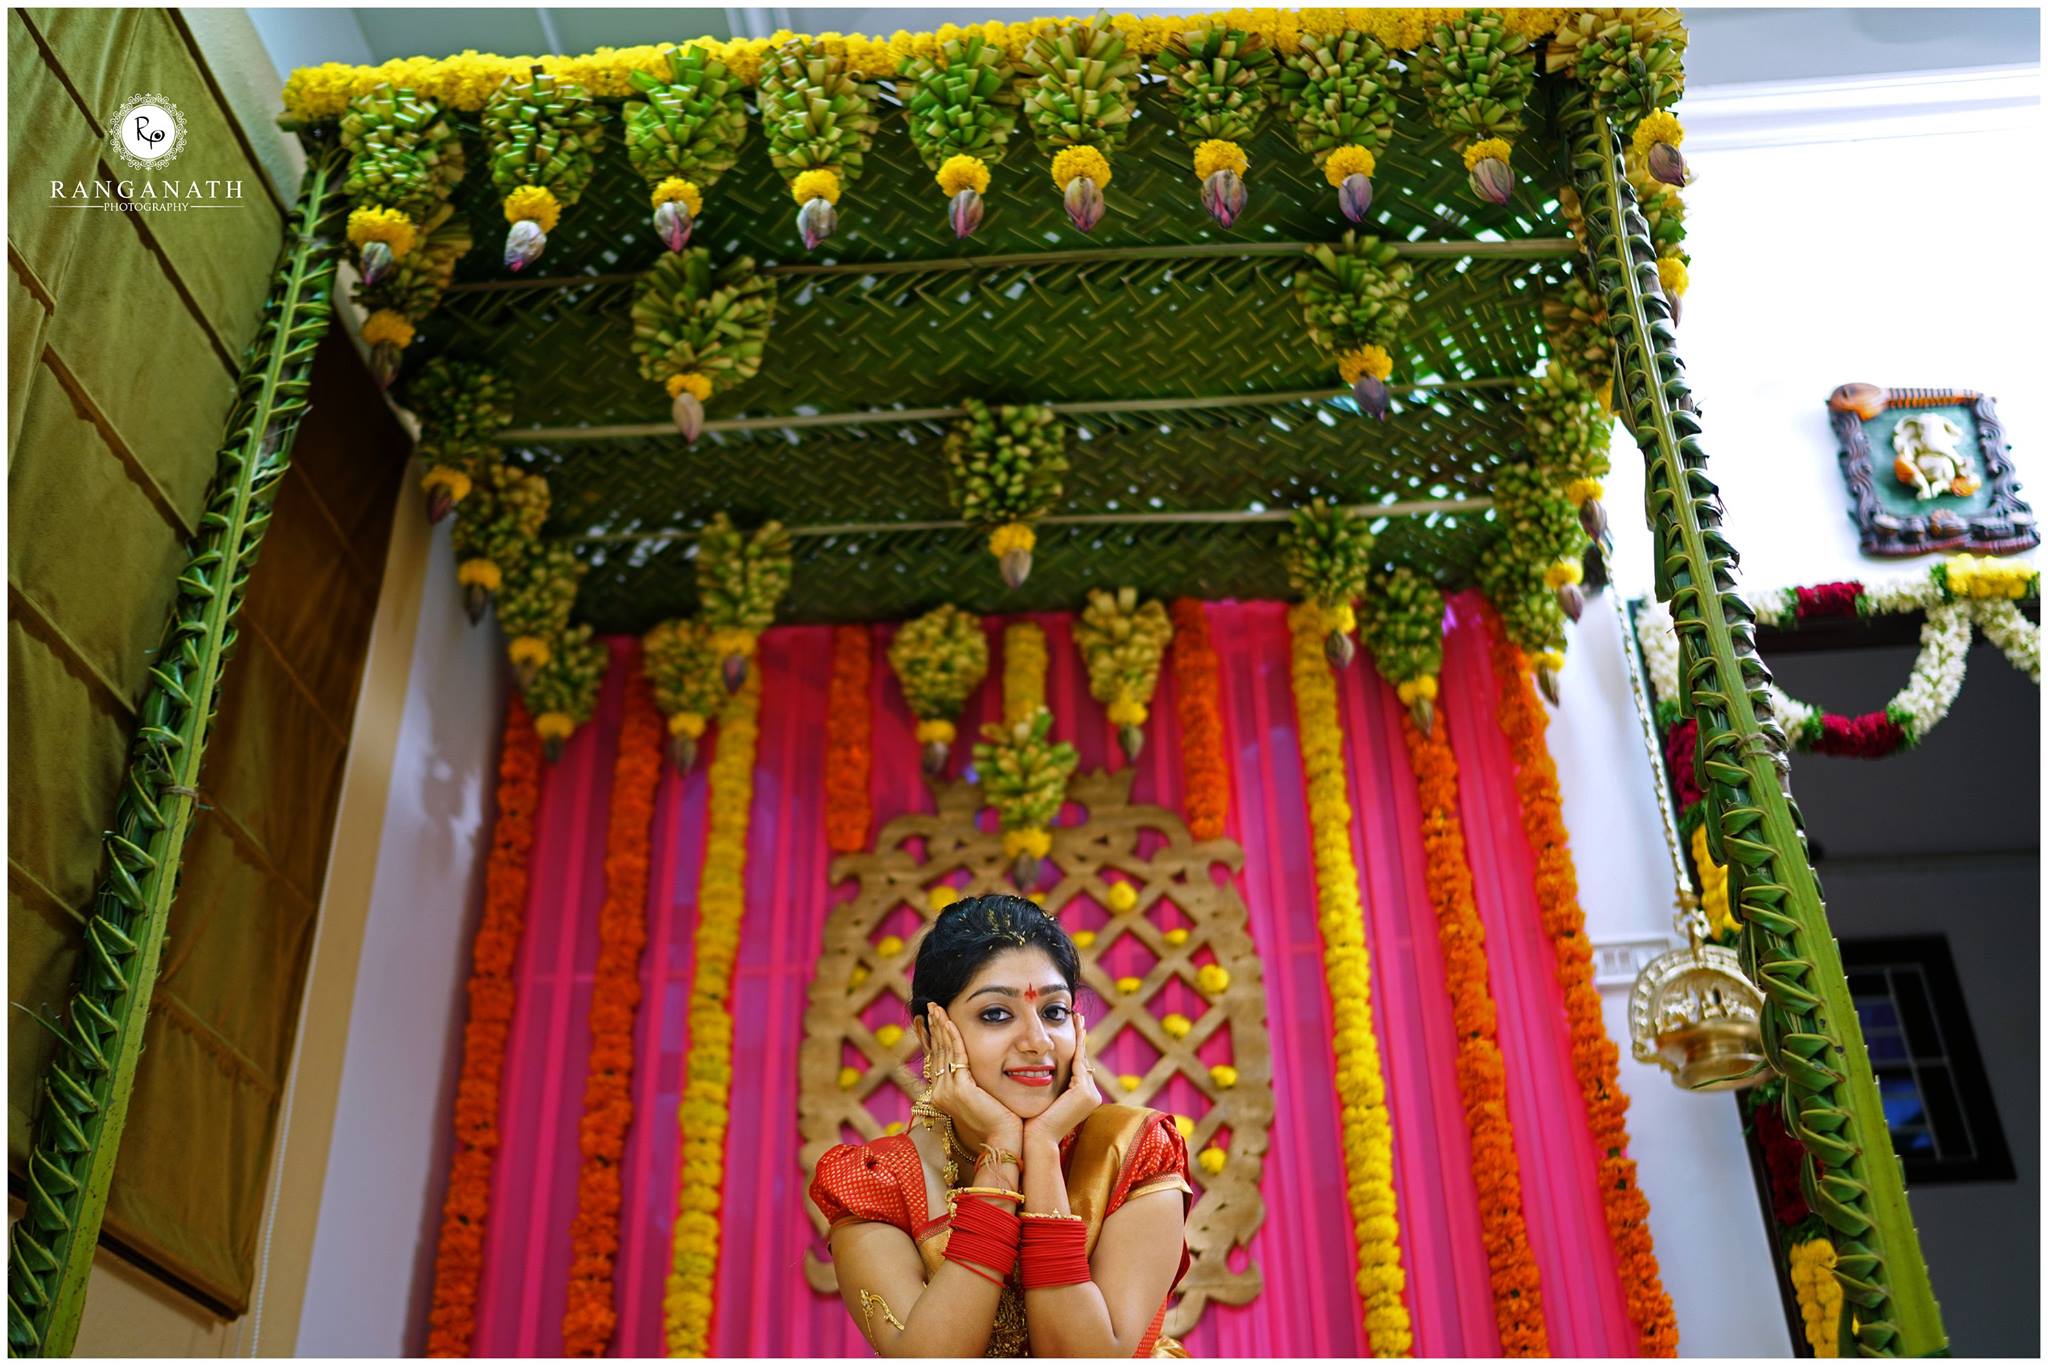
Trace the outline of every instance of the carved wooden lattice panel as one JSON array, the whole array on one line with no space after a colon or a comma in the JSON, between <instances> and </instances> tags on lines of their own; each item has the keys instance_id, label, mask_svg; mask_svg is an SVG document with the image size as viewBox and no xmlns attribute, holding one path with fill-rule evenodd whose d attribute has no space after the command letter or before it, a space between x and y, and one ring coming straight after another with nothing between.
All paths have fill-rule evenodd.
<instances>
[{"instance_id":1,"label":"carved wooden lattice panel","mask_svg":"<svg viewBox=\"0 0 2048 1366\"><path fill-rule=\"evenodd\" d=\"M1128 803L1132 772L1077 775L1068 791L1082 818L1054 829L1046 879L1032 896L1069 929L1095 935L1081 952L1085 1015L1104 1100L1170 1109L1169 1084L1184 1077L1179 1111L1193 1121L1190 1153L1219 1146L1228 1159L1213 1177L1191 1161L1190 1179L1198 1194L1186 1229L1192 1262L1165 1331L1188 1333L1209 1301L1245 1304L1262 1289L1262 1273L1254 1263L1232 1272L1226 1259L1247 1244L1265 1214L1259 1184L1275 1105L1261 971L1250 940L1247 911L1227 876L1242 867L1242 849L1230 840L1195 842L1175 812ZM834 859L832 880L858 879L858 893L826 921L822 959L811 987L799 1071L800 1160L807 1174L830 1146L897 1132L920 1090L917 1035L908 1028L909 979L923 931L945 905L968 895L1013 891L999 833L981 828L978 789L965 782L933 783L937 813L898 817L882 829L873 852ZM832 1265L810 1252L805 1267L814 1290L837 1291ZM1214 997L1201 992L1197 974L1211 962L1229 971L1229 984ZM1121 881L1137 891L1136 906L1120 915L1109 910L1110 887ZM1210 1070L1221 1063L1235 1070L1234 1085L1222 1086ZM1164 1022L1172 1014L1189 1022L1177 1039ZM1118 978L1137 978L1135 991L1118 991Z\"/></svg>"}]
</instances>

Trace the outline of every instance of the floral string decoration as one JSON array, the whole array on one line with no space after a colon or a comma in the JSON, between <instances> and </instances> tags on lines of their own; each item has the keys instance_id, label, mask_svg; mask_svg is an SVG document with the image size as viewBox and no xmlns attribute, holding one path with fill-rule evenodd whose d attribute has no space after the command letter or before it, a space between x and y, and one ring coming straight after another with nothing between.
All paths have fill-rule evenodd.
<instances>
[{"instance_id":1,"label":"floral string decoration","mask_svg":"<svg viewBox=\"0 0 2048 1366\"><path fill-rule=\"evenodd\" d=\"M1292 678L1312 837L1319 921L1334 1028L1335 1085L1341 1104L1347 1195L1357 1242L1357 1278L1371 1350L1378 1357L1407 1356L1413 1351L1412 1328L1404 1297L1406 1284L1392 1166L1392 1131L1370 997L1370 964L1358 894L1359 871L1352 853L1349 788L1334 680L1322 656L1323 641L1336 627L1325 607L1311 601L1290 608Z\"/></svg>"},{"instance_id":2,"label":"floral string decoration","mask_svg":"<svg viewBox=\"0 0 2048 1366\"><path fill-rule=\"evenodd\" d=\"M1105 706L1111 724L1117 728L1119 743L1128 762L1135 762L1143 747L1143 731L1167 646L1173 637L1173 625L1162 602L1151 599L1140 605L1135 588L1123 587L1113 593L1099 588L1089 591L1088 604L1074 626L1075 641L1082 653L1093 697Z\"/></svg>"},{"instance_id":3,"label":"floral string decoration","mask_svg":"<svg viewBox=\"0 0 2048 1366\"><path fill-rule=\"evenodd\" d=\"M515 1000L514 968L523 930L541 775L540 745L525 706L516 693L507 702L482 912L472 952L472 969L467 985L468 1010L454 1106L454 1143L435 1261L427 1350L433 1356L468 1356L473 1346L495 1154L499 1144L500 1089Z\"/></svg>"},{"instance_id":4,"label":"floral string decoration","mask_svg":"<svg viewBox=\"0 0 2048 1366\"><path fill-rule=\"evenodd\" d=\"M1049 28L1034 35L1018 62L1027 77L1023 110L1039 146L1053 153L1052 177L1063 193L1065 209L1076 229L1091 232L1104 212L1103 193L1112 177L1109 158L1126 140L1134 112L1138 59L1104 14L1088 21Z\"/></svg>"},{"instance_id":5,"label":"floral string decoration","mask_svg":"<svg viewBox=\"0 0 2048 1366\"><path fill-rule=\"evenodd\" d=\"M949 200L949 222L958 239L970 237L982 221L991 165L1002 160L1014 131L1020 105L1016 70L1001 46L972 30L964 36L948 36L931 54L906 56L902 69L908 132L916 150Z\"/></svg>"},{"instance_id":6,"label":"floral string decoration","mask_svg":"<svg viewBox=\"0 0 2048 1366\"><path fill-rule=\"evenodd\" d=\"M976 773L988 805L997 810L1005 856L1010 859L1013 882L1027 896L1039 880L1042 860L1051 852L1051 829L1065 800L1068 780L1079 762L1072 744L1051 741L1052 712L1042 706L1031 720L985 725L973 752Z\"/></svg>"},{"instance_id":7,"label":"floral string decoration","mask_svg":"<svg viewBox=\"0 0 2048 1366\"><path fill-rule=\"evenodd\" d=\"M1044 630L1028 618L1010 622L1004 631L1003 716L1005 725L1028 724L1047 704L1047 681L1049 666L1049 654Z\"/></svg>"},{"instance_id":8,"label":"floral string decoration","mask_svg":"<svg viewBox=\"0 0 2048 1366\"><path fill-rule=\"evenodd\" d=\"M711 628L696 619L680 618L660 623L643 635L643 668L650 681L659 710L666 719L669 758L680 774L688 774L695 766L701 740L711 720L718 714L727 694L721 677L720 660Z\"/></svg>"},{"instance_id":9,"label":"floral string decoration","mask_svg":"<svg viewBox=\"0 0 2048 1366\"><path fill-rule=\"evenodd\" d=\"M1675 187L1685 186L1690 174L1679 148L1684 134L1675 116L1668 112L1683 97L1685 81L1682 58L1688 39L1677 8L1620 8L1568 11L1546 46L1545 70L1578 79L1612 117L1656 181Z\"/></svg>"},{"instance_id":10,"label":"floral string decoration","mask_svg":"<svg viewBox=\"0 0 2048 1366\"><path fill-rule=\"evenodd\" d=\"M1542 923L1551 943L1571 1034L1573 1063L1599 1162L1599 1186L1630 1318L1638 1333L1641 1356L1675 1356L1678 1329L1670 1299L1664 1288L1648 1222L1649 1206L1637 1180L1626 1123L1628 1100L1618 1077L1619 1051L1606 1032L1562 809L1555 766L1546 746L1547 716L1530 685L1528 664L1496 616L1489 616L1490 651L1498 690L1499 721L1516 768L1515 781L1524 832L1535 859L1535 889Z\"/></svg>"},{"instance_id":11,"label":"floral string decoration","mask_svg":"<svg viewBox=\"0 0 2048 1366\"><path fill-rule=\"evenodd\" d=\"M438 104L407 87L382 82L351 99L339 123L339 143L351 156L342 193L355 204L347 223L348 240L357 248L362 285L373 287L425 237L427 221L453 194L465 174L465 153L457 132Z\"/></svg>"},{"instance_id":12,"label":"floral string decoration","mask_svg":"<svg viewBox=\"0 0 2048 1366\"><path fill-rule=\"evenodd\" d=\"M539 671L553 659L553 643L567 632L580 582L587 571L566 542L543 542L523 558L517 570L507 576L496 605L498 622L507 639L507 655L521 689L530 687Z\"/></svg>"},{"instance_id":13,"label":"floral string decoration","mask_svg":"<svg viewBox=\"0 0 2048 1366\"><path fill-rule=\"evenodd\" d=\"M793 37L772 50L761 69L758 97L772 163L784 178L798 207L797 222L806 250L813 250L837 229L836 205L843 191L859 177L879 123L873 107L879 89L854 77L843 54L835 54L829 45Z\"/></svg>"},{"instance_id":14,"label":"floral string decoration","mask_svg":"<svg viewBox=\"0 0 2048 1366\"><path fill-rule=\"evenodd\" d=\"M738 257L715 269L706 250L695 248L663 255L637 284L632 305L633 347L643 378L663 384L671 401L671 417L686 441L693 443L702 432L706 404L717 386L731 387L759 373L773 321L777 297L773 280L757 271L751 257Z\"/></svg>"},{"instance_id":15,"label":"floral string decoration","mask_svg":"<svg viewBox=\"0 0 2048 1366\"><path fill-rule=\"evenodd\" d=\"M1359 631L1381 676L1395 685L1397 696L1424 737L1433 734L1434 705L1442 666L1444 599L1441 589L1404 566L1388 571L1363 595Z\"/></svg>"},{"instance_id":16,"label":"floral string decoration","mask_svg":"<svg viewBox=\"0 0 2048 1366\"><path fill-rule=\"evenodd\" d=\"M1789 1255L1789 1274L1808 1347L1816 1358L1839 1357L1841 1319L1844 1303L1844 1292L1836 1274L1837 1254L1832 1242L1823 1237L1793 1245Z\"/></svg>"},{"instance_id":17,"label":"floral string decoration","mask_svg":"<svg viewBox=\"0 0 2048 1366\"><path fill-rule=\"evenodd\" d=\"M575 206L596 172L595 154L603 143L603 131L591 98L582 85L553 76L540 65L533 65L526 76L507 76L483 108L482 127L489 150L492 182L503 198L503 212L509 226L502 259L506 268L518 273L539 258L564 209Z\"/></svg>"},{"instance_id":18,"label":"floral string decoration","mask_svg":"<svg viewBox=\"0 0 2048 1366\"><path fill-rule=\"evenodd\" d=\"M853 853L865 848L872 819L870 788L872 749L869 697L872 662L869 635L865 627L843 626L834 629L828 702L825 774L825 824L828 846L835 853Z\"/></svg>"},{"instance_id":19,"label":"floral string decoration","mask_svg":"<svg viewBox=\"0 0 2048 1366\"><path fill-rule=\"evenodd\" d=\"M1535 87L1536 59L1527 34L1497 10L1469 9L1436 24L1418 54L1417 71L1428 111L1435 125L1452 138L1461 151L1472 191L1487 203L1507 205L1514 184L1509 165L1513 142L1523 132L1523 111Z\"/></svg>"},{"instance_id":20,"label":"floral string decoration","mask_svg":"<svg viewBox=\"0 0 2048 1366\"><path fill-rule=\"evenodd\" d=\"M621 113L629 162L650 188L654 232L669 252L682 252L702 211L704 193L735 164L749 131L742 87L725 64L698 43L684 50L671 45L661 55L667 79L636 69L626 75L639 98L624 102Z\"/></svg>"},{"instance_id":21,"label":"floral string decoration","mask_svg":"<svg viewBox=\"0 0 2048 1366\"><path fill-rule=\"evenodd\" d=\"M1185 819L1193 839L1205 841L1222 838L1226 831L1229 785L1222 723L1220 664L1214 648L1205 610L1198 598L1176 598L1170 613L1174 629L1172 653L1179 718Z\"/></svg>"},{"instance_id":22,"label":"floral string decoration","mask_svg":"<svg viewBox=\"0 0 2048 1366\"><path fill-rule=\"evenodd\" d=\"M570 1232L571 1258L563 1323L564 1356L600 1356L607 1350L616 1322L614 1282L622 1200L621 1163L633 1114L632 1089L636 1019L641 996L641 959L645 943L651 841L662 760L662 722L645 671L634 670L625 678L623 715L612 781L605 860L605 891L598 921L598 951L589 1016L591 1036L580 1129L582 1164L579 1172L577 1210Z\"/></svg>"},{"instance_id":23,"label":"floral string decoration","mask_svg":"<svg viewBox=\"0 0 2048 1366\"><path fill-rule=\"evenodd\" d=\"M592 628L586 624L567 628L548 645L548 660L535 670L531 681L523 690L534 717L534 726L543 743L543 753L549 762L557 761L568 738L594 715L598 692L610 658L603 644L592 639Z\"/></svg>"},{"instance_id":24,"label":"floral string decoration","mask_svg":"<svg viewBox=\"0 0 2048 1366\"><path fill-rule=\"evenodd\" d=\"M1340 242L1311 245L1307 252L1310 262L1297 270L1293 283L1311 342L1333 361L1343 382L1352 387L1354 398L1362 414L1384 420L1390 409L1391 395L1386 383L1394 368L1393 351L1409 318L1408 291L1413 272L1393 244L1348 230Z\"/></svg>"},{"instance_id":25,"label":"floral string decoration","mask_svg":"<svg viewBox=\"0 0 2048 1366\"><path fill-rule=\"evenodd\" d=\"M1352 223L1363 223L1372 198L1372 180L1377 160L1391 140L1402 71L1391 63L1389 47L1375 36L1352 28L1315 38L1304 33L1298 50L1287 57L1278 75L1296 141L1338 192L1340 210Z\"/></svg>"},{"instance_id":26,"label":"floral string decoration","mask_svg":"<svg viewBox=\"0 0 2048 1366\"><path fill-rule=\"evenodd\" d=\"M1270 100L1264 80L1276 63L1275 54L1262 37L1237 28L1208 25L1177 36L1154 60L1154 68L1166 75L1168 94L1176 103L1182 136L1193 149L1194 173L1200 182L1202 206L1220 226L1229 229L1243 211L1247 199L1243 176L1250 165L1243 146L1253 139Z\"/></svg>"},{"instance_id":27,"label":"floral string decoration","mask_svg":"<svg viewBox=\"0 0 2048 1366\"><path fill-rule=\"evenodd\" d=\"M738 530L729 516L721 511L700 533L696 562L701 618L711 632L710 645L721 661L722 676L728 691L737 691L748 674L748 664L756 652L759 634L772 624L778 606L794 578L790 534L778 521L765 522L748 537Z\"/></svg>"},{"instance_id":28,"label":"floral string decoration","mask_svg":"<svg viewBox=\"0 0 2048 1366\"><path fill-rule=\"evenodd\" d=\"M1402 728L1417 785L1426 858L1426 878L1444 955L1445 979L1458 1037L1457 1081L1472 1146L1472 1170L1487 1249L1496 1321L1504 1356L1549 1355L1538 1269L1532 1257L1508 1103L1505 1062L1498 1043L1496 1008L1489 984L1484 928L1478 912L1459 810L1457 763L1450 744L1409 717Z\"/></svg>"},{"instance_id":29,"label":"floral string decoration","mask_svg":"<svg viewBox=\"0 0 2048 1366\"><path fill-rule=\"evenodd\" d=\"M1014 589L1021 586L1030 573L1036 538L1032 523L1055 507L1063 493L1062 477L1067 469L1064 430L1050 407L1042 405L1004 405L993 408L977 398L964 400L965 416L954 422L944 445L949 467L949 491L954 506L969 525L987 533L989 551L997 558L1005 584Z\"/></svg>"},{"instance_id":30,"label":"floral string decoration","mask_svg":"<svg viewBox=\"0 0 2048 1366\"><path fill-rule=\"evenodd\" d=\"M536 543L552 502L546 479L498 459L470 489L468 505L452 527L451 541L458 561L457 579L464 596L465 610L473 626L480 622L494 595L502 588L507 574L517 572L523 560Z\"/></svg>"},{"instance_id":31,"label":"floral string decoration","mask_svg":"<svg viewBox=\"0 0 2048 1366\"><path fill-rule=\"evenodd\" d=\"M1328 628L1323 648L1331 666L1348 668L1357 653L1350 634L1358 628L1352 603L1367 591L1374 539L1364 518L1342 508L1313 503L1296 511L1282 540L1289 581L1294 590L1319 607Z\"/></svg>"},{"instance_id":32,"label":"floral string decoration","mask_svg":"<svg viewBox=\"0 0 2048 1366\"><path fill-rule=\"evenodd\" d=\"M720 1253L722 1181L732 1082L733 1019L730 1008L737 951L746 902L747 853L762 681L757 674L746 679L720 714L720 742L709 769L707 829L700 879L682 1099L679 1110L681 1176L672 1244L672 1266L664 1298L664 1323L668 1356L707 1356Z\"/></svg>"},{"instance_id":33,"label":"floral string decoration","mask_svg":"<svg viewBox=\"0 0 2048 1366\"><path fill-rule=\"evenodd\" d=\"M510 389L493 371L475 364L452 361L444 356L429 361L404 387L404 402L417 416L421 430L415 453L424 470L420 487L427 496L429 521L437 524L470 495L480 477L504 462L501 450L492 438L510 422Z\"/></svg>"},{"instance_id":34,"label":"floral string decoration","mask_svg":"<svg viewBox=\"0 0 2048 1366\"><path fill-rule=\"evenodd\" d=\"M360 335L370 349L370 366L379 384L388 387L398 372L401 352L411 345L419 325L438 308L454 277L455 267L474 244L467 221L456 214L452 203L435 204L422 223L418 243L405 258L392 264L374 283L358 282L352 297L367 313Z\"/></svg>"},{"instance_id":35,"label":"floral string decoration","mask_svg":"<svg viewBox=\"0 0 2048 1366\"><path fill-rule=\"evenodd\" d=\"M1555 365L1566 366L1584 381L1605 416L1611 416L1613 354L1605 307L1588 284L1584 272L1575 269L1545 287L1542 304L1546 345ZM1576 210L1577 197L1567 186L1560 193L1565 205ZM1571 234L1578 242L1586 241L1582 225L1575 226Z\"/></svg>"},{"instance_id":36,"label":"floral string decoration","mask_svg":"<svg viewBox=\"0 0 2048 1366\"><path fill-rule=\"evenodd\" d=\"M900 627L889 647L888 659L916 722L916 737L922 751L922 770L930 777L943 773L957 732L957 720L967 700L980 685L988 669L987 641L978 618L952 605L942 605Z\"/></svg>"}]
</instances>

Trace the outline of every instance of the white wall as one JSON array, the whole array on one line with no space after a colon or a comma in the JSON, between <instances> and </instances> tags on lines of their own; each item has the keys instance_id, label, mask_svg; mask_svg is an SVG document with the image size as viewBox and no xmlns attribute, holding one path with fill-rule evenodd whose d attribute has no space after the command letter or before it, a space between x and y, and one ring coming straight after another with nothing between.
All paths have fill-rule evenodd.
<instances>
[{"instance_id":1,"label":"white wall","mask_svg":"<svg viewBox=\"0 0 2048 1366\"><path fill-rule=\"evenodd\" d=\"M1693 95L1679 108L1698 181L1685 193L1692 282L1678 333L1745 582L1759 588L1911 573L1915 562L1875 562L1860 555L1824 405L1841 382L1974 388L1995 396L2024 483L2042 418L2031 316L2021 303L2032 235L2002 191L2015 183L2011 139L2035 120L2037 69L2028 68L1790 87L1726 87ZM1626 971L1602 985L1610 1030L1624 1049L1623 1082L1632 1099L1631 1132L1667 1286L1675 1299L1685 1355L1786 1355L1790 1348L1733 1100L1681 1094L1659 1070L1627 1061ZM1591 936L1614 957L1669 930L1673 884L1610 602L1599 600L1576 629L1552 737ZM1608 495L1618 587L1632 596L1649 590L1651 566L1639 454L1618 428Z\"/></svg>"},{"instance_id":2,"label":"white wall","mask_svg":"<svg viewBox=\"0 0 2048 1366\"><path fill-rule=\"evenodd\" d=\"M382 825L371 849L335 850L335 857L374 860L375 875L351 1004L339 1096L296 1345L299 1356L398 1356L419 1353L446 1170L452 1097L462 1032L467 954L479 910L507 680L495 625L469 626L462 610L446 521L436 531L422 581L386 582L386 592L419 594L418 627ZM402 505L399 516L424 516L415 498Z\"/></svg>"}]
</instances>

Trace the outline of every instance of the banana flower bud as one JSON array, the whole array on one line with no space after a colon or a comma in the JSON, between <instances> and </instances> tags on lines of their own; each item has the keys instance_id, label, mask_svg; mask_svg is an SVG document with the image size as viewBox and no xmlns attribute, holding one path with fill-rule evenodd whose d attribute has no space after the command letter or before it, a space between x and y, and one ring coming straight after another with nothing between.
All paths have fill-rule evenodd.
<instances>
[{"instance_id":1,"label":"banana flower bud","mask_svg":"<svg viewBox=\"0 0 2048 1366\"><path fill-rule=\"evenodd\" d=\"M964 188L952 197L949 207L949 222L958 239L965 239L973 234L982 221L984 208L981 195L971 188Z\"/></svg>"},{"instance_id":2,"label":"banana flower bud","mask_svg":"<svg viewBox=\"0 0 2048 1366\"><path fill-rule=\"evenodd\" d=\"M1360 375L1353 385L1354 398L1363 414L1378 419L1385 419L1390 411L1390 391L1384 381L1368 373Z\"/></svg>"},{"instance_id":3,"label":"banana flower bud","mask_svg":"<svg viewBox=\"0 0 2048 1366\"><path fill-rule=\"evenodd\" d=\"M395 257L388 242L373 239L362 246L359 261L361 280L365 287L373 286L378 283L395 263Z\"/></svg>"},{"instance_id":4,"label":"banana flower bud","mask_svg":"<svg viewBox=\"0 0 2048 1366\"><path fill-rule=\"evenodd\" d=\"M836 230L836 209L831 201L818 195L805 202L798 213L798 224L806 250L813 250Z\"/></svg>"},{"instance_id":5,"label":"banana flower bud","mask_svg":"<svg viewBox=\"0 0 2048 1366\"><path fill-rule=\"evenodd\" d=\"M1513 180L1507 161L1497 157L1486 157L1477 161L1468 173L1468 179L1475 194L1488 202L1498 205L1506 205L1509 201Z\"/></svg>"},{"instance_id":6,"label":"banana flower bud","mask_svg":"<svg viewBox=\"0 0 2048 1366\"><path fill-rule=\"evenodd\" d=\"M506 238L502 264L508 269L517 273L538 259L546 244L546 234L538 222L530 219L523 219L511 225Z\"/></svg>"},{"instance_id":7,"label":"banana flower bud","mask_svg":"<svg viewBox=\"0 0 2048 1366\"><path fill-rule=\"evenodd\" d=\"M687 205L678 201L665 201L654 210L653 223L657 236L670 252L680 252L688 242L693 228L693 220Z\"/></svg>"},{"instance_id":8,"label":"banana flower bud","mask_svg":"<svg viewBox=\"0 0 2048 1366\"><path fill-rule=\"evenodd\" d=\"M1066 186L1064 204L1071 221L1081 232L1090 232L1101 219L1105 207L1103 195L1093 179L1086 176L1075 176Z\"/></svg>"},{"instance_id":9,"label":"banana flower bud","mask_svg":"<svg viewBox=\"0 0 2048 1366\"><path fill-rule=\"evenodd\" d=\"M1204 180L1201 193L1203 207L1223 228L1229 228L1243 211L1247 196L1244 180L1236 171L1226 168L1215 171Z\"/></svg>"},{"instance_id":10,"label":"banana flower bud","mask_svg":"<svg viewBox=\"0 0 2048 1366\"><path fill-rule=\"evenodd\" d=\"M1340 207L1347 218L1354 223L1363 223L1372 200L1372 186L1369 177L1361 173L1354 173L1345 177L1339 188Z\"/></svg>"}]
</instances>

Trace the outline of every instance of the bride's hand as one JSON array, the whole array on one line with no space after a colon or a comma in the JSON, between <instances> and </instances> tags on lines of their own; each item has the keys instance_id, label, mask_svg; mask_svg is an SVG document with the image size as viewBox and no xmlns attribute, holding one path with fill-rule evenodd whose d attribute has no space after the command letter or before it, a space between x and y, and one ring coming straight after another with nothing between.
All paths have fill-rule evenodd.
<instances>
[{"instance_id":1,"label":"bride's hand","mask_svg":"<svg viewBox=\"0 0 2048 1366\"><path fill-rule=\"evenodd\" d=\"M1009 1152L1017 1152L1022 1142L1023 1121L998 1099L978 1085L967 1064L967 1051L959 1032L942 1007L935 1003L928 1007L927 1030L934 1077L931 1099L934 1106L953 1120L958 1146L972 1157L984 1143Z\"/></svg>"},{"instance_id":2,"label":"bride's hand","mask_svg":"<svg viewBox=\"0 0 2048 1366\"><path fill-rule=\"evenodd\" d=\"M1043 1144L1056 1146L1103 1103L1087 1053L1085 1019L1077 1014L1073 1017L1076 1034L1076 1044L1069 1084L1058 1100L1042 1113L1024 1124L1024 1140L1028 1148Z\"/></svg>"}]
</instances>

